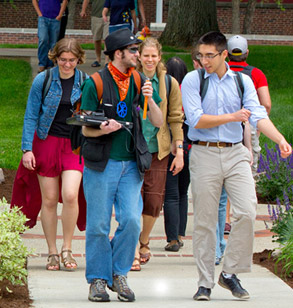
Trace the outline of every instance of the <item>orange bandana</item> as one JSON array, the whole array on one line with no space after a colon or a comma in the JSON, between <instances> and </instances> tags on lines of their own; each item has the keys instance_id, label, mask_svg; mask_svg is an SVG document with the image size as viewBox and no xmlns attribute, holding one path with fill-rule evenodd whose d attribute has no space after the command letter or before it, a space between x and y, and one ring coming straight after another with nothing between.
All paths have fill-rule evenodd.
<instances>
[{"instance_id":1,"label":"orange bandana","mask_svg":"<svg viewBox=\"0 0 293 308\"><path fill-rule=\"evenodd\" d=\"M110 62L108 65L108 68L111 74L117 85L119 90L120 99L122 102L126 98L130 82L130 77L134 68L129 68L127 73L125 74L121 72Z\"/></svg>"}]
</instances>

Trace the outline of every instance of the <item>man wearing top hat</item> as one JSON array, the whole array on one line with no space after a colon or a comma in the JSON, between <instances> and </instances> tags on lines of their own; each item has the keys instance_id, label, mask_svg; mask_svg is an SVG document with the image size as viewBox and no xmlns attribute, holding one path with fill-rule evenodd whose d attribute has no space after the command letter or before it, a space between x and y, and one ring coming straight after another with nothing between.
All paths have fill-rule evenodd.
<instances>
[{"instance_id":1,"label":"man wearing top hat","mask_svg":"<svg viewBox=\"0 0 293 308\"><path fill-rule=\"evenodd\" d=\"M132 265L136 245L138 241L140 229L140 219L142 211L142 204L139 200L143 178L142 173L136 162L134 144L137 148L139 142L145 142L140 125L136 125L135 119L139 120L139 109L144 107L144 97L148 97L148 117L154 126L159 127L163 124L162 113L157 105L160 101L159 97L153 90L150 82L142 82L141 95L137 89L133 76L133 72L138 56L138 44L142 42L135 37L129 29L125 28L112 33L105 39L106 49L105 54L109 56L110 62L103 70L99 72L103 81L103 97L99 102L96 88L92 79L88 79L83 85L81 110L86 114L103 109L109 120L102 123L99 129L84 126L82 131L86 139L83 149L83 155L85 163L83 182L87 206L86 249L86 278L90 286L88 300L93 301L110 301L109 295L106 290L107 285L112 291L117 292L119 300L131 302L135 300L135 295L128 285L126 277ZM113 203L115 210L115 216L118 226L112 239L109 239ZM134 126L131 131L124 129L117 120L133 122Z\"/></svg>"}]
</instances>

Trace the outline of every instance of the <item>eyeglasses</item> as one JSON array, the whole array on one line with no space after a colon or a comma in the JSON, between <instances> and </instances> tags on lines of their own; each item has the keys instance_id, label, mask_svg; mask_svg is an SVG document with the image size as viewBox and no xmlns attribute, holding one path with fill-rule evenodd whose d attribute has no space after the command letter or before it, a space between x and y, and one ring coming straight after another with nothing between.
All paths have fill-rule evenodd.
<instances>
[{"instance_id":1,"label":"eyeglasses","mask_svg":"<svg viewBox=\"0 0 293 308\"><path fill-rule=\"evenodd\" d=\"M205 59L210 60L214 58L219 55L221 55L222 51L214 55L212 54L205 55L199 54L196 55L196 59L199 60Z\"/></svg>"},{"instance_id":2,"label":"eyeglasses","mask_svg":"<svg viewBox=\"0 0 293 308\"><path fill-rule=\"evenodd\" d=\"M139 50L139 48L137 47L127 47L129 48L125 48L132 54L134 54L138 52Z\"/></svg>"},{"instance_id":3,"label":"eyeglasses","mask_svg":"<svg viewBox=\"0 0 293 308\"><path fill-rule=\"evenodd\" d=\"M67 59L63 58L58 58L59 61L63 64L67 63L72 64L76 64L74 63L78 61L78 59L76 58Z\"/></svg>"}]
</instances>

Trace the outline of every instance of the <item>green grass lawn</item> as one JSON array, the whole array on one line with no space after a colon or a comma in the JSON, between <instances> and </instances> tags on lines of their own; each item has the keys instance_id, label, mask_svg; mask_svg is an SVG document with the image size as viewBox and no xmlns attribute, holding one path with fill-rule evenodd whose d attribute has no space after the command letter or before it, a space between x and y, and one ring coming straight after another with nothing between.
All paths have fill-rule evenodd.
<instances>
[{"instance_id":1,"label":"green grass lawn","mask_svg":"<svg viewBox=\"0 0 293 308\"><path fill-rule=\"evenodd\" d=\"M20 150L23 120L26 103L32 79L30 66L28 62L20 60L10 60L0 59L0 100L1 104L0 127L0 168L16 169L22 154ZM268 80L272 101L272 109L270 117L279 130L283 133L289 142L293 144L293 73L292 69L293 65L293 59L292 57L293 47L285 46L250 46L249 64L259 67L266 75ZM183 53L182 50L175 50L165 47L164 61L173 56L179 56L186 62L189 70L192 70L192 62L189 53ZM260 139L262 148L264 143L268 143L270 148L274 147L274 143L264 136L262 134Z\"/></svg>"},{"instance_id":2,"label":"green grass lawn","mask_svg":"<svg viewBox=\"0 0 293 308\"><path fill-rule=\"evenodd\" d=\"M10 60L0 59L0 100L1 104L0 123L0 167L11 169L16 169L22 155L21 150L21 142L23 119L28 95L31 83L32 76L30 64L28 62L21 60Z\"/></svg>"}]
</instances>

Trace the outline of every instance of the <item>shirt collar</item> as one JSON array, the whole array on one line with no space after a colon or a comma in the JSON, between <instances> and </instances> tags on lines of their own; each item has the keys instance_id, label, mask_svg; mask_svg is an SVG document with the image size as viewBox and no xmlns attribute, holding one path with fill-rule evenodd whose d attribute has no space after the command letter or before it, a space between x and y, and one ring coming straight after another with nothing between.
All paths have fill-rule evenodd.
<instances>
[{"instance_id":1,"label":"shirt collar","mask_svg":"<svg viewBox=\"0 0 293 308\"><path fill-rule=\"evenodd\" d=\"M155 73L155 74L151 80L151 81L155 81L158 85L159 81L157 75L157 73Z\"/></svg>"}]
</instances>

